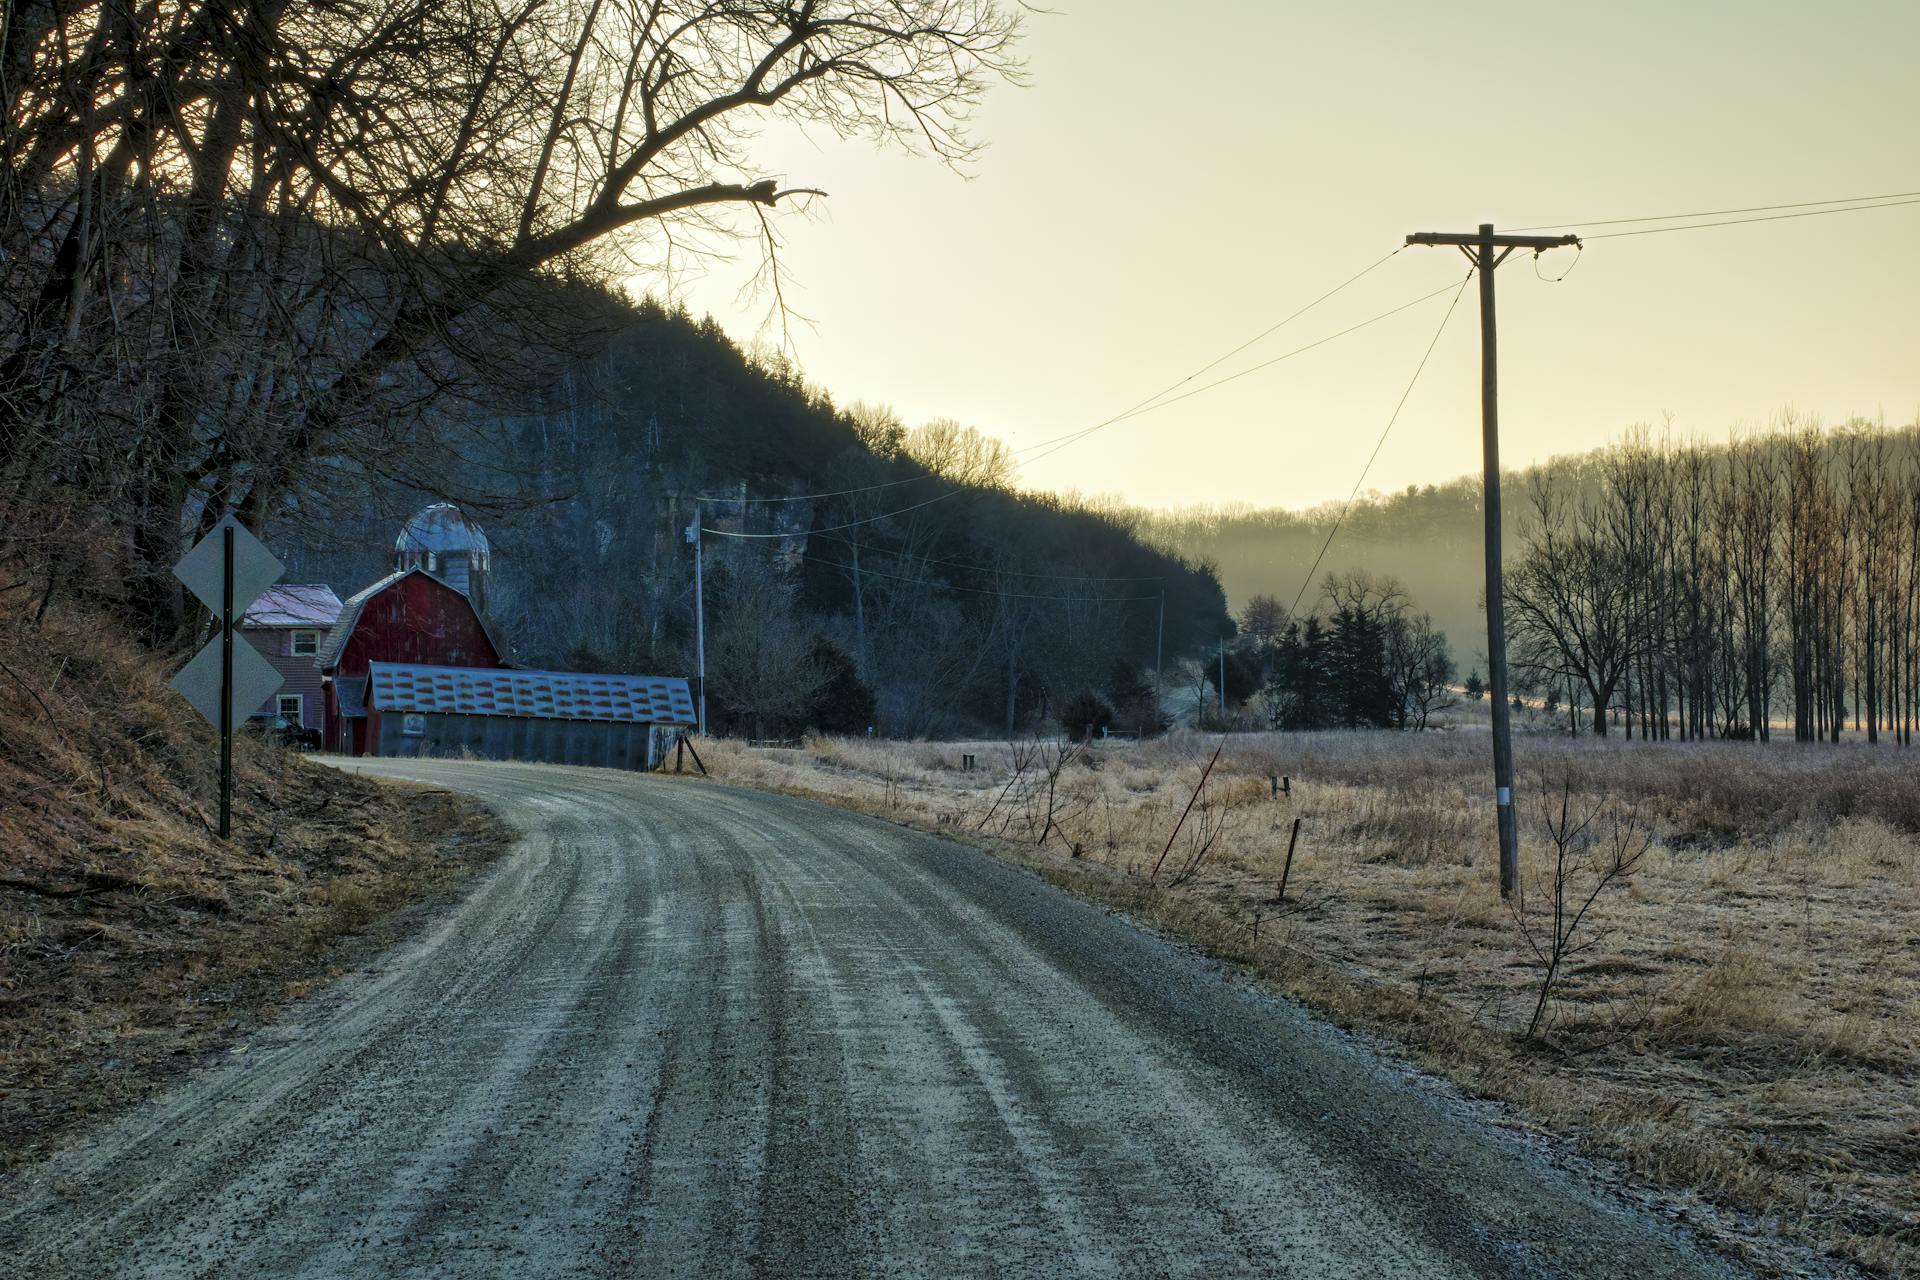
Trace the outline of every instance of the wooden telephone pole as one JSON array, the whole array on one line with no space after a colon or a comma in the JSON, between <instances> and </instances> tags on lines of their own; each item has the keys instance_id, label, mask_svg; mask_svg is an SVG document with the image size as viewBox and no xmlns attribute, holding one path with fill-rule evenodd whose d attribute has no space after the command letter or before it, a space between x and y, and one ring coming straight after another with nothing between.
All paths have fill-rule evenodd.
<instances>
[{"instance_id":1,"label":"wooden telephone pole","mask_svg":"<svg viewBox=\"0 0 1920 1280\"><path fill-rule=\"evenodd\" d=\"M1580 245L1578 236L1500 235L1491 224L1481 224L1476 233L1413 233L1406 238L1407 246L1457 246L1478 271L1482 337L1485 564L1488 652L1500 860L1500 890L1503 898L1512 897L1518 886L1517 822L1513 804L1513 769L1504 618L1502 551L1501 481L1498 442L1497 369L1494 271L1517 247L1535 250Z\"/></svg>"},{"instance_id":2,"label":"wooden telephone pole","mask_svg":"<svg viewBox=\"0 0 1920 1280\"><path fill-rule=\"evenodd\" d=\"M697 672L697 730L702 737L707 735L705 649L702 514L701 504L695 501L693 520L685 532L686 540L695 547L694 569Z\"/></svg>"}]
</instances>

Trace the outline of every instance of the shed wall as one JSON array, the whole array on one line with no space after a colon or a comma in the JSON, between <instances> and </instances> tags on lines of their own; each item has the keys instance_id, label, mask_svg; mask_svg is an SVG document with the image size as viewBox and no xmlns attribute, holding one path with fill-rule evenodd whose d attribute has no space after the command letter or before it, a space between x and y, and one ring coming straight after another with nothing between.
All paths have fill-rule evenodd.
<instances>
[{"instance_id":1,"label":"shed wall","mask_svg":"<svg viewBox=\"0 0 1920 1280\"><path fill-rule=\"evenodd\" d=\"M424 733L413 737L404 732L407 715L387 711L371 717L370 731L376 735L374 754L383 757L448 757L469 753L482 759L515 760L646 771L657 767L664 754L663 740L671 740L671 729L664 736L656 726L644 723L568 720L502 716L423 713Z\"/></svg>"}]
</instances>

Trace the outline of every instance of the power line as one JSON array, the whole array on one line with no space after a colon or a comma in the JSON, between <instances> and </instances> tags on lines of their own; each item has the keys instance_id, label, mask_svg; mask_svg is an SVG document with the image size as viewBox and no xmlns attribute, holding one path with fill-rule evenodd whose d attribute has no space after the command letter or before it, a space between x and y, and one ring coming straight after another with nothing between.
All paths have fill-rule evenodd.
<instances>
[{"instance_id":1,"label":"power line","mask_svg":"<svg viewBox=\"0 0 1920 1280\"><path fill-rule=\"evenodd\" d=\"M1447 292L1447 287L1442 287L1349 327L1234 373L1166 399L1151 397L1127 411L1089 427L1025 447L1031 449L1053 445L1030 461L1043 458L1120 421L1154 411L1270 367L1382 321ZM924 507L966 491L960 487L932 499L893 511L816 530L807 530L808 534L838 531L880 521ZM735 533L709 529L704 531L727 537L761 539L792 537L801 534L767 533L763 534ZM1362 276L1394 255L1390 254L1319 299L1295 314L1301 314ZM1201 370L1178 383L1174 387L1182 385ZM865 491L856 489L845 491L849 493ZM1276 325L1270 328L1269 333L1280 326Z\"/></svg>"},{"instance_id":2,"label":"power line","mask_svg":"<svg viewBox=\"0 0 1920 1280\"><path fill-rule=\"evenodd\" d=\"M1587 240L1628 237L1735 225L1810 217L1920 204L1920 196L1874 204L1861 204L1839 208L1817 209L1803 212L1776 214L1766 216L1684 224L1605 233L1583 237Z\"/></svg>"},{"instance_id":3,"label":"power line","mask_svg":"<svg viewBox=\"0 0 1920 1280\"><path fill-rule=\"evenodd\" d=\"M1123 415L1057 439L1057 446L1029 461L1035 461L1109 426L1130 418L1158 410L1260 371L1375 324L1448 292L1450 286L1445 286L1337 332L1244 369L1159 402L1137 408Z\"/></svg>"},{"instance_id":4,"label":"power line","mask_svg":"<svg viewBox=\"0 0 1920 1280\"><path fill-rule=\"evenodd\" d=\"M1237 346L1150 396L1091 428L1087 428L1008 451L1014 456L1050 445L1073 436L1087 434L1142 411L1149 405L1229 359L1304 315L1360 280L1397 255L1406 246L1399 246L1339 284ZM718 495L699 495L702 501L725 502L760 505L806 501L846 496L886 489L937 477L930 474L906 479L815 494L758 498L736 498Z\"/></svg>"},{"instance_id":5,"label":"power line","mask_svg":"<svg viewBox=\"0 0 1920 1280\"><path fill-rule=\"evenodd\" d=\"M1456 289L1453 300L1435 332L1361 471L1354 486L1307 573L1287 612L1287 618L1292 619L1299 603L1351 507L1374 462L1402 411L1430 358L1473 274L1469 272Z\"/></svg>"},{"instance_id":6,"label":"power line","mask_svg":"<svg viewBox=\"0 0 1920 1280\"><path fill-rule=\"evenodd\" d=\"M821 533L834 532L882 520L923 508L959 495L969 490L962 488L956 488L932 499L893 511L820 529L809 529L786 533L782 532L762 533L732 532L703 527L700 532L737 539L779 539L797 537L806 537Z\"/></svg>"},{"instance_id":7,"label":"power line","mask_svg":"<svg viewBox=\"0 0 1920 1280\"><path fill-rule=\"evenodd\" d=\"M856 487L837 491L790 496L749 498L726 495L694 495L698 501L751 505L798 502L838 497L896 487L939 477L932 472L899 480Z\"/></svg>"},{"instance_id":8,"label":"power line","mask_svg":"<svg viewBox=\"0 0 1920 1280\"><path fill-rule=\"evenodd\" d=\"M1260 341L1299 318L1361 279L1403 251L1402 244L1333 288L1262 331L1163 389L1114 416L1110 421L1117 421L1130 416ZM1027 448L1036 448L1051 442L1043 441Z\"/></svg>"},{"instance_id":9,"label":"power line","mask_svg":"<svg viewBox=\"0 0 1920 1280\"><path fill-rule=\"evenodd\" d=\"M1158 594L1128 597L1053 596L1025 593L1005 592L988 588L973 588L949 584L934 584L921 579L861 568L861 575L889 579L947 591L954 591L993 596L1001 598L1023 599L1085 604L1092 603L1120 603L1157 601L1161 598ZM849 572L853 571L852 566L821 558L817 563Z\"/></svg>"},{"instance_id":10,"label":"power line","mask_svg":"<svg viewBox=\"0 0 1920 1280\"><path fill-rule=\"evenodd\" d=\"M1058 574L1002 569L952 559L933 557L911 557L924 563L969 569L984 573L996 573L1019 577L1029 577L1063 581L1108 582L1164 582L1164 575L1142 576L1117 576ZM900 553L877 548L869 548L878 554L892 556L897 559L907 558ZM829 537L825 539L848 547L857 545L844 539Z\"/></svg>"},{"instance_id":11,"label":"power line","mask_svg":"<svg viewBox=\"0 0 1920 1280\"><path fill-rule=\"evenodd\" d=\"M1546 230L1580 226L1606 226L1678 220L1752 213L1764 213L1790 209L1809 209L1824 205L1857 205L1868 201L1901 200L1910 197L1920 197L1920 190L1867 196L1832 199L1671 214L1597 220L1590 219L1574 220L1509 229L1518 232Z\"/></svg>"}]
</instances>

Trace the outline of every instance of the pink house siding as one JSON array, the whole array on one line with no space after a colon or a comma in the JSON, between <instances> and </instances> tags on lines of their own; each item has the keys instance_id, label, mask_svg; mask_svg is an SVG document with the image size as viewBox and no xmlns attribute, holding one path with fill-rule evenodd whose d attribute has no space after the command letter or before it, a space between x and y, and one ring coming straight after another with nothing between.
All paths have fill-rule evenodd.
<instances>
[{"instance_id":1,"label":"pink house siding","mask_svg":"<svg viewBox=\"0 0 1920 1280\"><path fill-rule=\"evenodd\" d=\"M238 631L286 680L275 696L252 713L257 716L276 715L281 695L299 695L302 699L301 728L318 730L324 725L324 698L320 672L314 655L296 655L291 652L294 630L316 631L323 636L324 628L241 627Z\"/></svg>"},{"instance_id":2,"label":"pink house siding","mask_svg":"<svg viewBox=\"0 0 1920 1280\"><path fill-rule=\"evenodd\" d=\"M270 718L278 713L282 697L298 696L301 700L300 728L318 730L325 724L325 698L318 660L318 646L340 615L342 604L333 591L323 584L276 584L261 595L248 609L237 631L284 677L283 687L252 715ZM293 647L296 634L309 634L314 642L310 653L296 654Z\"/></svg>"}]
</instances>

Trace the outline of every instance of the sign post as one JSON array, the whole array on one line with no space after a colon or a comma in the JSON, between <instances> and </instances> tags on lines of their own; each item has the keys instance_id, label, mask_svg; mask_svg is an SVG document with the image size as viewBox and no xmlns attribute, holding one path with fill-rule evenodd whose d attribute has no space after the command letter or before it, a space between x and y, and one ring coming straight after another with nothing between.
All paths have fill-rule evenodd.
<instances>
[{"instance_id":1,"label":"sign post","mask_svg":"<svg viewBox=\"0 0 1920 1280\"><path fill-rule=\"evenodd\" d=\"M174 567L174 574L220 621L220 634L203 647L170 682L219 732L220 795L219 834L223 840L231 837L232 785L232 737L236 720L260 706L280 688L284 679L251 644L236 642L234 617L280 576L284 567L263 544L229 514Z\"/></svg>"},{"instance_id":2,"label":"sign post","mask_svg":"<svg viewBox=\"0 0 1920 1280\"><path fill-rule=\"evenodd\" d=\"M232 784L233 680L234 645L233 624L235 547L234 525L222 526L223 560L221 623L222 665L222 696L220 700L220 785L219 834L222 839L230 838L231 831Z\"/></svg>"}]
</instances>

